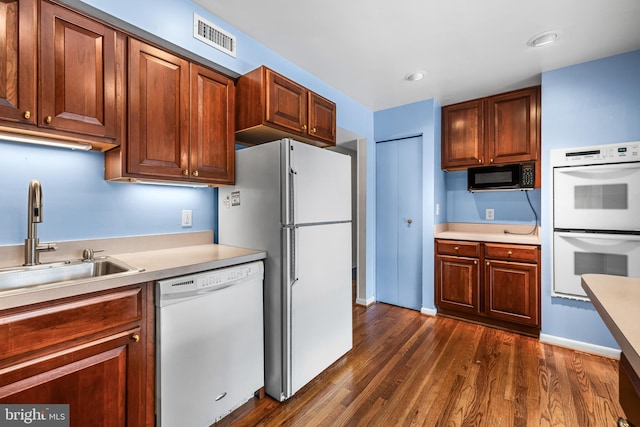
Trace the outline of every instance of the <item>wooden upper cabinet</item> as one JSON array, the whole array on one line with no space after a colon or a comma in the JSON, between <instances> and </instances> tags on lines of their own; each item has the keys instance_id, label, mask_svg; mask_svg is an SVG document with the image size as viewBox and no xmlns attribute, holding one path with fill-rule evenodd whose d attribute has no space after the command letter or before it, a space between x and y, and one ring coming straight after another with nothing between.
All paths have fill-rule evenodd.
<instances>
[{"instance_id":1,"label":"wooden upper cabinet","mask_svg":"<svg viewBox=\"0 0 640 427\"><path fill-rule=\"evenodd\" d=\"M116 32L109 27L59 6L42 1L41 6L40 33L40 47L39 126L115 139L117 135L116 100Z\"/></svg>"},{"instance_id":2,"label":"wooden upper cabinet","mask_svg":"<svg viewBox=\"0 0 640 427\"><path fill-rule=\"evenodd\" d=\"M190 165L191 175L201 180L208 180L219 183L233 183L235 178L235 140L234 115L235 89L233 80L226 76L192 63L191 68L191 106Z\"/></svg>"},{"instance_id":3,"label":"wooden upper cabinet","mask_svg":"<svg viewBox=\"0 0 640 427\"><path fill-rule=\"evenodd\" d=\"M532 88L524 90L512 92L487 98L487 143L489 163L494 164L514 163L538 160L538 142L539 88Z\"/></svg>"},{"instance_id":4,"label":"wooden upper cabinet","mask_svg":"<svg viewBox=\"0 0 640 427\"><path fill-rule=\"evenodd\" d=\"M442 168L445 169L472 166L477 166L483 163L484 153L484 102L480 99L449 106L443 108L442 115L443 124L442 129Z\"/></svg>"},{"instance_id":5,"label":"wooden upper cabinet","mask_svg":"<svg viewBox=\"0 0 640 427\"><path fill-rule=\"evenodd\" d=\"M308 124L307 115L307 90L302 86L276 73L269 69L266 69L266 106L265 121L286 128L295 133L306 134Z\"/></svg>"},{"instance_id":6,"label":"wooden upper cabinet","mask_svg":"<svg viewBox=\"0 0 640 427\"><path fill-rule=\"evenodd\" d=\"M37 0L1 0L0 5L0 22L4 22L5 26L0 26L0 120L35 125L36 121L37 65L36 61L37 49Z\"/></svg>"},{"instance_id":7,"label":"wooden upper cabinet","mask_svg":"<svg viewBox=\"0 0 640 427\"><path fill-rule=\"evenodd\" d=\"M476 166L534 161L539 160L540 142L540 86L520 90L443 107L442 114L442 170L458 170Z\"/></svg>"},{"instance_id":8,"label":"wooden upper cabinet","mask_svg":"<svg viewBox=\"0 0 640 427\"><path fill-rule=\"evenodd\" d=\"M331 101L313 92L269 68L262 66L240 77L237 82L236 91L236 139L240 142L252 145L288 137L322 147L335 146L336 134L336 105Z\"/></svg>"},{"instance_id":9,"label":"wooden upper cabinet","mask_svg":"<svg viewBox=\"0 0 640 427\"><path fill-rule=\"evenodd\" d=\"M129 131L127 147L127 172L141 176L147 175L163 178L188 177L189 107L189 64L186 60L132 38L129 38L129 96L128 100L129 122Z\"/></svg>"},{"instance_id":10,"label":"wooden upper cabinet","mask_svg":"<svg viewBox=\"0 0 640 427\"><path fill-rule=\"evenodd\" d=\"M309 128L309 133L314 137L320 140L326 141L327 143L335 145L336 137L336 107L334 103L312 92L309 92L308 102Z\"/></svg>"},{"instance_id":11,"label":"wooden upper cabinet","mask_svg":"<svg viewBox=\"0 0 640 427\"><path fill-rule=\"evenodd\" d=\"M141 179L165 182L185 181L214 185L233 184L235 177L235 116L234 106L235 98L234 81L229 77L210 69L188 61L171 53L130 37L129 44L128 114L128 138L124 145L105 154L105 178L109 180L130 181Z\"/></svg>"}]
</instances>

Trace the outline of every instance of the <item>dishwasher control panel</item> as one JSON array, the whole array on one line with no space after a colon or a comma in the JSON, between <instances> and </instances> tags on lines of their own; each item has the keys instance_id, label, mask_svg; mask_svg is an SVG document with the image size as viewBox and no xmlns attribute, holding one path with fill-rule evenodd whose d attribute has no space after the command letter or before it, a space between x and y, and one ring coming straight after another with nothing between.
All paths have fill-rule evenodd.
<instances>
[{"instance_id":1,"label":"dishwasher control panel","mask_svg":"<svg viewBox=\"0 0 640 427\"><path fill-rule=\"evenodd\" d=\"M264 274L264 269L262 260L250 263L237 265L219 269L206 271L157 281L155 289L156 293L156 305L161 306L174 302L180 299L194 297L201 293L212 292L234 285L239 282L258 279L262 281Z\"/></svg>"}]
</instances>

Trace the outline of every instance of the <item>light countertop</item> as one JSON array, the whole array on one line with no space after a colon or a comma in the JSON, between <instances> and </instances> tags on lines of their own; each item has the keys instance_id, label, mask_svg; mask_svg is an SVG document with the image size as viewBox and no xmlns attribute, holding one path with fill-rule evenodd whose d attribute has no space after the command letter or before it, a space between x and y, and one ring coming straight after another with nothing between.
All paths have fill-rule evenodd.
<instances>
[{"instance_id":1,"label":"light countertop","mask_svg":"<svg viewBox=\"0 0 640 427\"><path fill-rule=\"evenodd\" d=\"M108 254L115 258L144 271L114 277L106 276L84 280L76 280L53 285L41 285L0 291L0 309L5 309L119 287L139 283L215 269L258 260L266 258L266 252L262 251L214 244L202 244L198 245L123 253Z\"/></svg>"},{"instance_id":2,"label":"light countertop","mask_svg":"<svg viewBox=\"0 0 640 427\"><path fill-rule=\"evenodd\" d=\"M443 239L506 243L537 245L541 245L540 228L536 226L530 225L499 224L477 223L446 223L436 225L434 231L434 235L436 239Z\"/></svg>"},{"instance_id":3,"label":"light countertop","mask_svg":"<svg viewBox=\"0 0 640 427\"><path fill-rule=\"evenodd\" d=\"M640 306L640 278L634 278L596 274L584 274L582 278L582 285L595 308L614 337L636 374L640 376L640 332L638 310Z\"/></svg>"}]
</instances>

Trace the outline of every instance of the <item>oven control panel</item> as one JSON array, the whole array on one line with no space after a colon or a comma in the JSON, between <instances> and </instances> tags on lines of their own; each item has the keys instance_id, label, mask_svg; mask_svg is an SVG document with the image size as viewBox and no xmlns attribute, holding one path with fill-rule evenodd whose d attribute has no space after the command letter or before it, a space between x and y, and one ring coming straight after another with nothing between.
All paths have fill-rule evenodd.
<instances>
[{"instance_id":1,"label":"oven control panel","mask_svg":"<svg viewBox=\"0 0 640 427\"><path fill-rule=\"evenodd\" d=\"M640 161L640 141L635 142L617 143L612 144L555 150L551 150L551 163L553 167L586 165L597 164L636 162Z\"/></svg>"}]
</instances>

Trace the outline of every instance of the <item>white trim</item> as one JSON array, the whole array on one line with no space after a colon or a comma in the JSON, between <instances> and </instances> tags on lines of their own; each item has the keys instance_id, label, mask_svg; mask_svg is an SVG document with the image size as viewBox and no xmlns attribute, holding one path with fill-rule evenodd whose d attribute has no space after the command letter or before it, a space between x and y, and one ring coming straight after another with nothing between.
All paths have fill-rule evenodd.
<instances>
[{"instance_id":1,"label":"white trim","mask_svg":"<svg viewBox=\"0 0 640 427\"><path fill-rule=\"evenodd\" d=\"M556 336L545 334L540 334L540 342L559 346L581 351L613 358L618 359L620 358L621 351L619 349L601 346L580 341L573 340Z\"/></svg>"},{"instance_id":2,"label":"white trim","mask_svg":"<svg viewBox=\"0 0 640 427\"><path fill-rule=\"evenodd\" d=\"M357 298L356 300L356 304L359 305L367 307L371 305L376 302L374 297L371 297L367 299Z\"/></svg>"},{"instance_id":3,"label":"white trim","mask_svg":"<svg viewBox=\"0 0 640 427\"><path fill-rule=\"evenodd\" d=\"M421 311L421 314L429 316L436 316L437 314L437 309L433 309L424 307L422 307L420 313Z\"/></svg>"}]
</instances>

